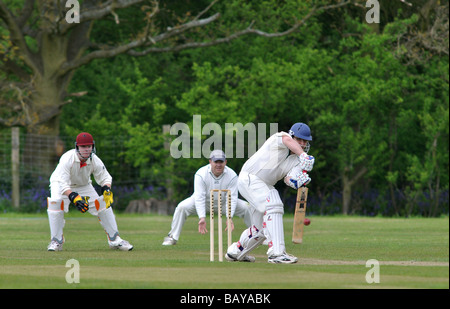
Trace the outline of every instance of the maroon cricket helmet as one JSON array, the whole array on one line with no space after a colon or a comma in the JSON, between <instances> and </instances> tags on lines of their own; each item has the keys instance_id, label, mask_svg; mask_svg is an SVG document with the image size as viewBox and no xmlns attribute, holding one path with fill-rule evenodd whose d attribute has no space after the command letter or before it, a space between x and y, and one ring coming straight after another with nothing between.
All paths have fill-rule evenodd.
<instances>
[{"instance_id":1,"label":"maroon cricket helmet","mask_svg":"<svg viewBox=\"0 0 450 309\"><path fill-rule=\"evenodd\" d=\"M90 145L94 145L94 141L92 135L86 132L83 132L79 134L76 139L76 144L77 146Z\"/></svg>"}]
</instances>

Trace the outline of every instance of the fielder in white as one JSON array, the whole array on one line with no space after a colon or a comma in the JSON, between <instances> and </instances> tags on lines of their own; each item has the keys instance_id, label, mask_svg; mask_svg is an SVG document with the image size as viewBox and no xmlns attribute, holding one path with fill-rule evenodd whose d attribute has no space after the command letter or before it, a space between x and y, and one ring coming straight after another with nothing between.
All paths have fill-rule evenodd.
<instances>
[{"instance_id":1,"label":"fielder in white","mask_svg":"<svg viewBox=\"0 0 450 309\"><path fill-rule=\"evenodd\" d=\"M314 163L314 157L307 155L309 148L309 143L312 139L310 129L305 123L295 123L288 132L279 132L269 137L260 149L246 161L239 175L238 184L239 193L250 203L252 218L252 225L242 233L239 241L234 243L229 247L225 256L228 261L239 261L254 262L255 258L248 255L251 251L263 243L266 237L269 245L268 256L268 263L294 263L298 261L297 257L287 254L285 248L283 222L284 207L278 192L273 186L280 180L284 179L285 183L295 189L309 183L311 179L306 172L311 171Z\"/></svg>"},{"instance_id":2,"label":"fielder in white","mask_svg":"<svg viewBox=\"0 0 450 309\"><path fill-rule=\"evenodd\" d=\"M209 213L210 197L210 190L215 189L227 189L231 190L231 217L235 216L244 217L244 221L249 227L251 222L248 203L244 200L238 199L237 181L238 177L234 170L226 166L227 162L225 154L222 150L214 150L210 155L209 164L202 167L195 173L194 180L194 193L188 198L179 203L176 208L174 214L170 232L164 239L162 245L175 245L179 239L184 224L188 216L196 214L199 216L198 229L199 233L204 234L208 232L206 228L206 213ZM225 205L226 199L225 191L222 195L222 212L226 216L226 209ZM214 206L216 212L218 196L217 192L214 196L215 201ZM234 225L231 220L231 229L234 230Z\"/></svg>"},{"instance_id":3,"label":"fielder in white","mask_svg":"<svg viewBox=\"0 0 450 309\"><path fill-rule=\"evenodd\" d=\"M124 240L120 237L114 214L112 208L110 207L113 202L113 194L111 191L112 177L108 172L100 158L95 153L95 143L91 135L86 132L82 132L76 137L75 149L69 150L61 156L59 163L50 178L50 186L51 196L48 200L48 214L50 227L51 241L47 248L48 251L61 251L64 242L63 229L65 224L64 213L67 213L70 205L74 206L83 213L87 211L98 218L107 235L109 247L112 249L118 249L124 251L129 251L134 248L128 241ZM99 196L92 185L91 174L102 188L102 197Z\"/></svg>"}]
</instances>

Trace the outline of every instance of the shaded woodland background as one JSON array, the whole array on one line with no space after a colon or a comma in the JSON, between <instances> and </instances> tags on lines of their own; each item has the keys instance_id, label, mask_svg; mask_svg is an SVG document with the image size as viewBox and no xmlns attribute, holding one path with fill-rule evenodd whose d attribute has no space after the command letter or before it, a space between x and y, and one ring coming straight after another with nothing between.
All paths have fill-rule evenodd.
<instances>
[{"instance_id":1,"label":"shaded woodland background","mask_svg":"<svg viewBox=\"0 0 450 309\"><path fill-rule=\"evenodd\" d=\"M163 126L180 122L192 125L193 115L201 115L202 124L213 122L224 128L225 123L267 123L277 123L279 130L287 131L294 122L309 123L314 138L310 153L317 158L310 187L311 212L318 214L354 214L396 216L431 216L448 215L449 129L448 1L380 1L380 24L368 24L365 18L369 9L364 1L144 1L140 0L80 1L81 21L78 25L64 22L65 1L0 0L0 210L11 211L11 127L20 127L20 162L21 210L38 211L45 209L45 198L48 194L48 179L56 164L61 151L71 149L77 134L82 131L89 131L94 137L99 155L113 176L117 210L123 210L132 199L153 197L177 202L192 193L192 178L197 169L207 163L207 158L172 159L166 146L174 137L163 133ZM280 183L277 187L281 192L288 210L293 207L293 190ZM228 165L238 173L246 159L229 158Z\"/></svg>"}]
</instances>

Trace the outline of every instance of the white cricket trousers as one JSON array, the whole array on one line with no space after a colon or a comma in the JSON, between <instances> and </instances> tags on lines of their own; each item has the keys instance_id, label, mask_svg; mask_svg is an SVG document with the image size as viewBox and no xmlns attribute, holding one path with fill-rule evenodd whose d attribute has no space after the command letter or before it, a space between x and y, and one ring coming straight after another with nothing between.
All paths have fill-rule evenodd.
<instances>
[{"instance_id":1,"label":"white cricket trousers","mask_svg":"<svg viewBox=\"0 0 450 309\"><path fill-rule=\"evenodd\" d=\"M275 255L279 255L285 251L283 220L284 207L278 192L272 185L267 184L257 176L243 172L240 172L238 182L238 188L240 193L248 202L250 206L251 220L252 226L241 234L240 240L238 245L243 255L247 254L252 250L260 245L264 239L268 240L269 247Z\"/></svg>"},{"instance_id":2,"label":"white cricket trousers","mask_svg":"<svg viewBox=\"0 0 450 309\"><path fill-rule=\"evenodd\" d=\"M92 215L97 216L99 221L106 233L109 241L114 241L119 234L119 233L116 221L112 208L109 208L97 211L94 205L94 201L99 198L99 196L92 185L86 185L70 189L76 192L81 196L90 196L89 202L90 206L88 212ZM53 210L47 209L50 228L51 239L61 243L64 241L63 234L63 230L65 223L63 210ZM68 199L66 195L61 195L60 191L60 187L58 183L53 183L50 185L51 197L53 199Z\"/></svg>"},{"instance_id":3,"label":"white cricket trousers","mask_svg":"<svg viewBox=\"0 0 450 309\"><path fill-rule=\"evenodd\" d=\"M195 204L195 200L193 196L189 197L178 204L175 210L169 234L171 237L178 241L183 227L187 217L192 215L197 214ZM238 199L237 202L234 217L239 217L244 218L245 225L250 226L251 222L248 203L244 200ZM222 214L226 217L226 207L222 207ZM208 205L205 205L206 213L209 214L209 202ZM217 204L215 202L214 208L216 212L218 211Z\"/></svg>"}]
</instances>

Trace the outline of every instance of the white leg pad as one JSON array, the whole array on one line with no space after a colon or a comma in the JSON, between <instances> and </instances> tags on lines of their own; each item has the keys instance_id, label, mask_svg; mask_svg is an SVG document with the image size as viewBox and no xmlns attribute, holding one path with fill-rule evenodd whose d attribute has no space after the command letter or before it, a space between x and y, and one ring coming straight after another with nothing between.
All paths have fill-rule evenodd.
<instances>
[{"instance_id":1,"label":"white leg pad","mask_svg":"<svg viewBox=\"0 0 450 309\"><path fill-rule=\"evenodd\" d=\"M68 198L52 198L48 197L47 200L47 206L48 210L57 211L64 211L66 214L69 210L69 208L70 202Z\"/></svg>"},{"instance_id":2,"label":"white leg pad","mask_svg":"<svg viewBox=\"0 0 450 309\"><path fill-rule=\"evenodd\" d=\"M67 197L59 198L52 198L48 197L47 200L47 204L48 210L56 211L63 210L66 214L69 210L70 201ZM97 215L99 211L106 209L106 204L102 195L96 199L89 201L89 210L87 211L93 215Z\"/></svg>"},{"instance_id":3,"label":"white leg pad","mask_svg":"<svg viewBox=\"0 0 450 309\"><path fill-rule=\"evenodd\" d=\"M283 215L284 211L283 203L282 201L277 190L275 189L271 189L266 199L266 205L265 209L268 213L272 211L279 213L281 212Z\"/></svg>"},{"instance_id":4,"label":"white leg pad","mask_svg":"<svg viewBox=\"0 0 450 309\"><path fill-rule=\"evenodd\" d=\"M65 224L64 215L64 211L60 210L52 210L48 209L47 212L48 212L49 222L50 228L51 240L54 240L61 244L64 242L63 233L63 229Z\"/></svg>"},{"instance_id":5,"label":"white leg pad","mask_svg":"<svg viewBox=\"0 0 450 309\"><path fill-rule=\"evenodd\" d=\"M283 223L283 215L279 213L274 213L265 215L265 230L264 232L266 236L268 236L269 241L268 246L269 244L269 249L270 255L281 255L285 250L284 234Z\"/></svg>"},{"instance_id":6,"label":"white leg pad","mask_svg":"<svg viewBox=\"0 0 450 309\"><path fill-rule=\"evenodd\" d=\"M103 196L101 196L97 198L97 199L89 201L89 208L88 212L93 215L96 216L102 211L106 209L106 203Z\"/></svg>"},{"instance_id":7,"label":"white leg pad","mask_svg":"<svg viewBox=\"0 0 450 309\"><path fill-rule=\"evenodd\" d=\"M107 235L109 241L114 241L119 235L119 233L116 221L112 208L106 208L108 209L103 209L100 211L98 211L98 218Z\"/></svg>"},{"instance_id":8,"label":"white leg pad","mask_svg":"<svg viewBox=\"0 0 450 309\"><path fill-rule=\"evenodd\" d=\"M265 239L264 232L260 231L253 225L242 233L240 239L237 243L233 243L227 250L230 254L235 255L238 260L241 260L254 249L260 245Z\"/></svg>"},{"instance_id":9,"label":"white leg pad","mask_svg":"<svg viewBox=\"0 0 450 309\"><path fill-rule=\"evenodd\" d=\"M269 248L270 255L281 255L285 250L283 219L284 209L283 204L276 190L271 190L267 199L266 210L264 217L263 229L265 235L268 240Z\"/></svg>"},{"instance_id":10,"label":"white leg pad","mask_svg":"<svg viewBox=\"0 0 450 309\"><path fill-rule=\"evenodd\" d=\"M63 233L63 229L65 224L64 215L65 212L68 213L70 201L66 198L53 198L47 197L47 211L49 220L51 241L56 241L61 244L64 242Z\"/></svg>"}]
</instances>

